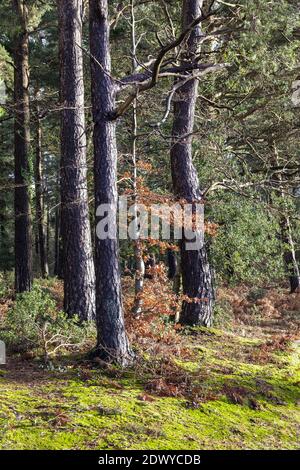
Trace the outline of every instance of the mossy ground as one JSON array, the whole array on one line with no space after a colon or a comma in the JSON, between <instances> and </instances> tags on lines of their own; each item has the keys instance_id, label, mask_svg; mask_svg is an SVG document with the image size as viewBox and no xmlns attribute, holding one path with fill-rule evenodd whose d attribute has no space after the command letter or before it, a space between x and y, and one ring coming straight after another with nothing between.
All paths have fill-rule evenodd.
<instances>
[{"instance_id":1,"label":"mossy ground","mask_svg":"<svg viewBox=\"0 0 300 470\"><path fill-rule=\"evenodd\" d=\"M133 369L126 372L111 368L105 371L93 367L82 357L61 357L52 370L41 368L41 364L14 358L10 358L6 371L0 374L0 449L294 449L299 448L300 435L299 348L296 344L284 351L274 350L262 359L261 353L261 339L247 338L214 330L204 331L200 329L189 332L184 338L193 352L189 360L176 359L174 365L189 385L184 389L171 389L170 396L158 396L169 394L152 392L148 385L159 378L146 372L144 378Z\"/></svg>"}]
</instances>

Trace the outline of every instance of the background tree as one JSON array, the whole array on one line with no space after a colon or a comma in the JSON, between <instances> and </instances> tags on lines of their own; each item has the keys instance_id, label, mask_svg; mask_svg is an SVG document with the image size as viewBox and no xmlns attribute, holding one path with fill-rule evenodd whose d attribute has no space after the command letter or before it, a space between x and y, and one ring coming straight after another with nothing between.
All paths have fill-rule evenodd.
<instances>
[{"instance_id":1,"label":"background tree","mask_svg":"<svg viewBox=\"0 0 300 470\"><path fill-rule=\"evenodd\" d=\"M60 97L62 109L61 118L61 225L63 252L64 305L65 311L70 315L78 314L82 320L89 320L95 317L95 281L89 217L87 180L85 117L84 85L83 80L82 35L83 4L82 0L62 0L59 2L60 34Z\"/></svg>"},{"instance_id":2,"label":"background tree","mask_svg":"<svg viewBox=\"0 0 300 470\"><path fill-rule=\"evenodd\" d=\"M49 273L47 248L46 244L45 205L45 186L43 173L44 169L43 152L43 138L39 104L38 103L39 95L38 97L38 90L35 95L36 102L35 109L36 140L36 149L35 154L36 158L35 163L35 191L36 213L37 237L37 253L40 258L40 262L41 274L43 278L48 277Z\"/></svg>"},{"instance_id":3,"label":"background tree","mask_svg":"<svg viewBox=\"0 0 300 470\"><path fill-rule=\"evenodd\" d=\"M177 80L175 84L176 88L174 99L174 116L170 156L173 187L176 197L185 200L188 204L202 203L202 195L199 185L197 173L193 163L192 148L194 125L194 118L197 98L198 82L196 78L188 77ZM205 244L196 250L187 249L188 238L184 237L180 242L183 292L190 300L183 302L180 323L193 325L198 324L208 326L212 325L213 290L211 273ZM201 30L199 24L191 32L180 56L182 64L197 61L201 36ZM198 0L184 0L182 11L182 30L186 29L197 17L201 16L203 2ZM200 241L201 233L194 233Z\"/></svg>"},{"instance_id":4,"label":"background tree","mask_svg":"<svg viewBox=\"0 0 300 470\"><path fill-rule=\"evenodd\" d=\"M22 0L14 0L13 5L16 16L16 20L18 25L14 40L14 117L14 145L15 167L15 280L15 286L16 292L30 291L32 282L32 238L30 199L30 154L30 105L29 82L29 27L28 8L26 2Z\"/></svg>"}]
</instances>

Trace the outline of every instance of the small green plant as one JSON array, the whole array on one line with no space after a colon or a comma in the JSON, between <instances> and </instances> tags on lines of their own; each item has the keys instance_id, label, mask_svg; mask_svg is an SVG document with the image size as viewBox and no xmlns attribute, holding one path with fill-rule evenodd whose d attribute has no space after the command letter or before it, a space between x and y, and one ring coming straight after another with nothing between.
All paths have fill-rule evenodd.
<instances>
[{"instance_id":1,"label":"small green plant","mask_svg":"<svg viewBox=\"0 0 300 470\"><path fill-rule=\"evenodd\" d=\"M253 304L249 310L248 311L251 316L251 320L253 324L259 325L262 319L262 313L258 305Z\"/></svg>"},{"instance_id":2,"label":"small green plant","mask_svg":"<svg viewBox=\"0 0 300 470\"><path fill-rule=\"evenodd\" d=\"M260 287L253 287L249 292L247 296L247 300L250 301L255 302L265 297L266 293L266 290Z\"/></svg>"},{"instance_id":3,"label":"small green plant","mask_svg":"<svg viewBox=\"0 0 300 470\"><path fill-rule=\"evenodd\" d=\"M234 315L233 312L232 307L228 301L223 299L221 300L216 302L214 309L214 325L218 328L224 328L231 329L233 319Z\"/></svg>"},{"instance_id":4,"label":"small green plant","mask_svg":"<svg viewBox=\"0 0 300 470\"><path fill-rule=\"evenodd\" d=\"M6 299L12 295L13 289L13 273L11 272L0 272L0 299Z\"/></svg>"},{"instance_id":5,"label":"small green plant","mask_svg":"<svg viewBox=\"0 0 300 470\"><path fill-rule=\"evenodd\" d=\"M32 291L18 295L14 306L9 310L4 323L4 328L1 333L1 337L6 343L9 349L13 352L23 353L29 351L35 350L42 353L46 362L59 351L66 350L78 350L94 333L94 326L87 323L80 323L78 317L68 318L66 314L56 309L56 304L50 293L39 286L35 285Z\"/></svg>"}]
</instances>

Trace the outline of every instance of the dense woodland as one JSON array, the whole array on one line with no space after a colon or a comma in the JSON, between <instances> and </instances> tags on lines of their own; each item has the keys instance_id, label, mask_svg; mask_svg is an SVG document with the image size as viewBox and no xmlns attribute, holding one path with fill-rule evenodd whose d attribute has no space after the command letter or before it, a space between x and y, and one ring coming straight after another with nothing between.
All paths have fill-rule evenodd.
<instances>
[{"instance_id":1,"label":"dense woodland","mask_svg":"<svg viewBox=\"0 0 300 470\"><path fill-rule=\"evenodd\" d=\"M66 439L70 422L67 403L54 404L49 418L40 417L29 433L31 444L10 421L1 448L181 448L298 448L300 427L298 382L295 376L299 361L300 270L300 159L299 155L300 121L300 8L297 0L1 0L0 15L0 338L6 343L8 359L7 374L0 385L7 394L16 387L32 387L41 382L46 396L49 373L63 394L62 381L79 379L77 400L87 381L90 395L96 383L104 389L96 425L108 430L97 442L87 416L83 435ZM204 237L204 245L188 251L186 238L175 240L172 228L169 240L143 236L138 218L140 203L150 209L155 204L204 204L204 227L194 229L195 235ZM121 404L135 396L146 406L134 419L144 421L144 429L125 428L109 392L108 387L115 391L122 388ZM148 417L147 406L164 422L155 397L166 400L165 411L183 423L189 420L187 435L165 430L165 435L155 435ZM118 237L118 200L126 195L138 236L134 239ZM96 227L103 218L98 208L105 203L110 206L113 238L99 239ZM224 431L205 434L188 428L194 424ZM122 438L111 433L109 420L114 420ZM46 428L47 442L36 437L39 427ZM139 434L142 443L129 444L131 433ZM19 400L11 394L11 408L18 407ZM253 419L253 438L246 433ZM174 408L184 401L185 413ZM249 412L260 415L250 419Z\"/></svg>"}]
</instances>

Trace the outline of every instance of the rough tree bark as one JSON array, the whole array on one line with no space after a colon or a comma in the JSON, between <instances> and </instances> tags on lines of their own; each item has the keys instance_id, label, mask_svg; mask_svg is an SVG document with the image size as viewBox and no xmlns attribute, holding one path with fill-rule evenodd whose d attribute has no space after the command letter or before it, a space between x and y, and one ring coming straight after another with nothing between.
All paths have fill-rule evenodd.
<instances>
[{"instance_id":1,"label":"rough tree bark","mask_svg":"<svg viewBox=\"0 0 300 470\"><path fill-rule=\"evenodd\" d=\"M14 40L14 105L15 109L14 130L15 185L15 195L14 199L15 215L15 288L17 293L31 290L32 282L32 234L31 223L30 194L29 190L30 180L29 150L30 144L30 107L29 84L29 46L28 23L28 11L25 0L14 0L13 5L16 14L18 26L18 31Z\"/></svg>"},{"instance_id":2,"label":"rough tree bark","mask_svg":"<svg viewBox=\"0 0 300 470\"><path fill-rule=\"evenodd\" d=\"M107 0L90 0L90 40L91 62L92 94L93 117L94 127L93 139L94 143L94 168L96 217L99 206L103 204L110 204L110 214L111 230L113 237L101 240L97 235L95 242L96 292L96 314L98 338L95 354L103 360L110 361L125 365L131 361L132 356L125 330L122 305L120 270L118 256L117 223L117 162L116 123L111 119L115 106L115 97L116 93L113 80L111 76L111 63L109 37L109 17Z\"/></svg>"},{"instance_id":3,"label":"rough tree bark","mask_svg":"<svg viewBox=\"0 0 300 470\"><path fill-rule=\"evenodd\" d=\"M90 228L88 201L87 180L86 146L84 100L83 61L81 45L82 35L83 0L59 0L60 39L60 87L62 111L61 132L61 229L63 248L64 306L65 311L70 315L78 314L82 320L89 320L95 317L95 280Z\"/></svg>"},{"instance_id":4,"label":"rough tree bark","mask_svg":"<svg viewBox=\"0 0 300 470\"><path fill-rule=\"evenodd\" d=\"M36 98L37 102L36 107L36 151L35 174L35 186L36 208L37 237L38 239L38 252L40 259L40 264L41 274L43 278L48 277L49 273L47 257L45 223L44 187L43 174L43 165L42 142L42 131L39 106L38 103L38 93L36 93Z\"/></svg>"},{"instance_id":5,"label":"rough tree bark","mask_svg":"<svg viewBox=\"0 0 300 470\"><path fill-rule=\"evenodd\" d=\"M170 154L173 189L176 196L185 200L189 203L201 202L201 193L197 173L192 160L192 147L195 109L197 97L198 82L195 78L185 83L176 90L174 97L174 116L172 134L172 142ZM188 251L186 247L186 241L183 237L180 244L183 294L197 301L189 302L184 300L180 317L180 322L184 324L211 326L213 317L213 290L211 273L205 245L200 249ZM181 56L182 64L188 63L193 60L198 51L199 41L201 37L201 30L199 24L191 32ZM184 0L182 12L182 28L185 29L196 18L200 16L203 0Z\"/></svg>"}]
</instances>

